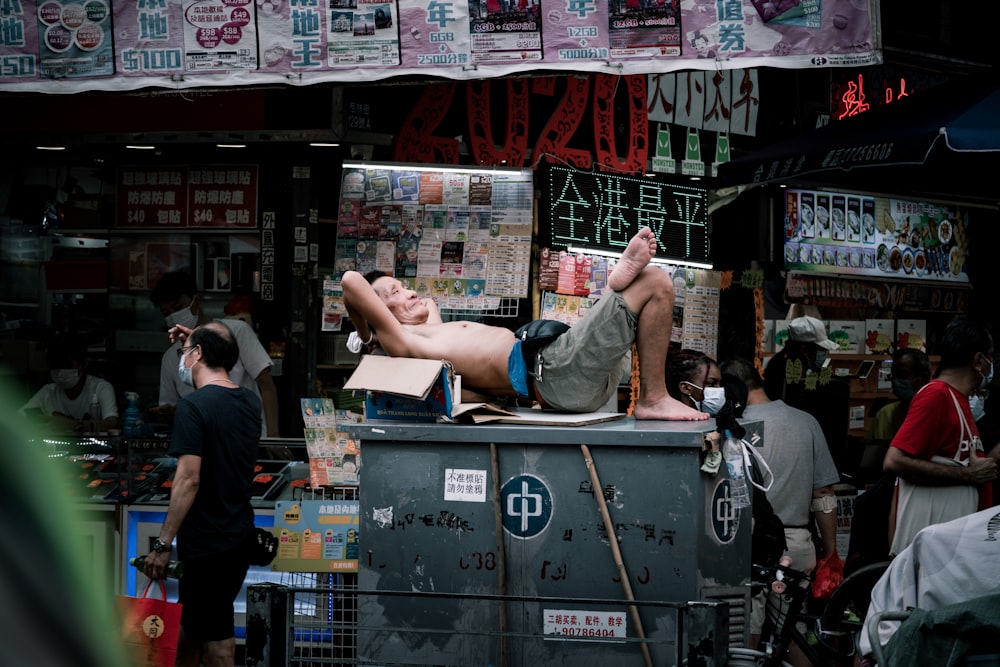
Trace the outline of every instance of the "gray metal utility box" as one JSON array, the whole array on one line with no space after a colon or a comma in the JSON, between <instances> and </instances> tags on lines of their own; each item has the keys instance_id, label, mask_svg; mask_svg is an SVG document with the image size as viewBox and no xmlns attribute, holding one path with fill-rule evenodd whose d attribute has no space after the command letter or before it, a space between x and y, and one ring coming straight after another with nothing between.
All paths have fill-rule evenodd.
<instances>
[{"instance_id":1,"label":"gray metal utility box","mask_svg":"<svg viewBox=\"0 0 1000 667\"><path fill-rule=\"evenodd\" d=\"M360 590L380 593L359 596L358 657L366 664L522 667L650 664L723 664L730 634L741 635L749 581L751 512L732 509L725 469L713 477L701 471L703 435L714 428L714 421L687 423L640 421L629 418L587 426L463 425L372 421L350 427L362 441ZM588 447L597 478L595 485L581 445ZM620 567L611 546L608 519L619 547ZM760 432L760 422L745 423L749 433ZM630 586L631 598L623 586L623 575ZM598 496L605 500L607 521Z\"/></svg>"}]
</instances>

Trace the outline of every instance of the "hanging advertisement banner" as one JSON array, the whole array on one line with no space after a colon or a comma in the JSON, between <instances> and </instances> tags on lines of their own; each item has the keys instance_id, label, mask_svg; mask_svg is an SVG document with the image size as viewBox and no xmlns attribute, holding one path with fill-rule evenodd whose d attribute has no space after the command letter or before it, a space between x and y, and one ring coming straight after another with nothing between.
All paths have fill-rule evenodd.
<instances>
[{"instance_id":1,"label":"hanging advertisement banner","mask_svg":"<svg viewBox=\"0 0 1000 667\"><path fill-rule=\"evenodd\" d=\"M808 0L774 17L769 3L756 7L752 1L732 2L661 0L566 0L543 3L539 0L470 0L456 3L431 0L341 0L290 2L283 0L165 0L151 3L141 0L22 0L0 4L0 90L51 92L122 91L153 87L180 89L202 86L295 85L344 82L357 83L404 76L433 76L456 80L481 80L538 71L630 75L700 70L709 72L761 66L795 68L856 67L881 63L880 37L874 27L878 13L878 0L834 4Z\"/></svg>"},{"instance_id":2,"label":"hanging advertisement banner","mask_svg":"<svg viewBox=\"0 0 1000 667\"><path fill-rule=\"evenodd\" d=\"M905 279L915 281L969 283L967 271L969 209L946 205L846 194L789 189L785 191L784 227L785 231L784 255L786 270Z\"/></svg>"}]
</instances>

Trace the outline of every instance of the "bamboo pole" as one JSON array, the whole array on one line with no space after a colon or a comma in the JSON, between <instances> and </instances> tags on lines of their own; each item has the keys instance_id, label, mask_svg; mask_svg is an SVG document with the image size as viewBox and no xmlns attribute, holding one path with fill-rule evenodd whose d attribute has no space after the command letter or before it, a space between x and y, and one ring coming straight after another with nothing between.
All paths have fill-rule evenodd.
<instances>
[{"instance_id":1,"label":"bamboo pole","mask_svg":"<svg viewBox=\"0 0 1000 667\"><path fill-rule=\"evenodd\" d=\"M635 601L625 565L617 542L617 538L607 505L603 495L602 486L592 457L588 446L581 443L581 448L602 517L608 535L612 553L626 600ZM641 641L641 647L645 667L652 667L652 661L648 645L645 640L645 634L637 605L629 605L629 612L636 629L636 633Z\"/></svg>"}]
</instances>

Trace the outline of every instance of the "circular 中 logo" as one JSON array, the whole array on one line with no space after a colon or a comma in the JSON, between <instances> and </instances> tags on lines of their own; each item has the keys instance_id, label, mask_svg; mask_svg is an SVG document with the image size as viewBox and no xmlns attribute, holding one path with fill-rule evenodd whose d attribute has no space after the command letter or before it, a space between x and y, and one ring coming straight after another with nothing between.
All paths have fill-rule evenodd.
<instances>
[{"instance_id":1,"label":"circular \u4e2d logo","mask_svg":"<svg viewBox=\"0 0 1000 667\"><path fill-rule=\"evenodd\" d=\"M501 497L503 516L502 522L505 530L514 537L522 539L530 539L542 533L551 521L553 504L551 492L542 480L532 475L519 475L508 480L501 489Z\"/></svg>"},{"instance_id":2,"label":"circular \u4e2d logo","mask_svg":"<svg viewBox=\"0 0 1000 667\"><path fill-rule=\"evenodd\" d=\"M741 511L734 507L731 497L730 479L720 479L714 489L710 509L710 522L715 536L722 544L728 544L734 540L738 531Z\"/></svg>"}]
</instances>

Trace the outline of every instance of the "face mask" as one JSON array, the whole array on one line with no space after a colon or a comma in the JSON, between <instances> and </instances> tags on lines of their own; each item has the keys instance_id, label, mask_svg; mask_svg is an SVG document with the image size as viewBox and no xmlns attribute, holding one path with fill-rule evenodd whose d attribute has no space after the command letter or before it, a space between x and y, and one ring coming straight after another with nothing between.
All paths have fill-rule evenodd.
<instances>
[{"instance_id":1,"label":"face mask","mask_svg":"<svg viewBox=\"0 0 1000 667\"><path fill-rule=\"evenodd\" d=\"M703 389L704 399L700 402L698 410L713 416L717 415L725 405L726 400L725 389L721 387L707 387Z\"/></svg>"},{"instance_id":2,"label":"face mask","mask_svg":"<svg viewBox=\"0 0 1000 667\"><path fill-rule=\"evenodd\" d=\"M185 362L187 354L183 354L179 361L178 373L182 383L189 386L194 387L192 368L188 367L185 367Z\"/></svg>"},{"instance_id":3,"label":"face mask","mask_svg":"<svg viewBox=\"0 0 1000 667\"><path fill-rule=\"evenodd\" d=\"M981 396L973 394L969 399L970 407L974 421L979 421L985 414L985 399Z\"/></svg>"},{"instance_id":4,"label":"face mask","mask_svg":"<svg viewBox=\"0 0 1000 667\"><path fill-rule=\"evenodd\" d=\"M827 357L827 350L818 350L815 357L813 366L815 371L820 371L823 367L826 361Z\"/></svg>"},{"instance_id":5,"label":"face mask","mask_svg":"<svg viewBox=\"0 0 1000 667\"><path fill-rule=\"evenodd\" d=\"M892 391L897 397L903 401L910 401L916 393L910 380L904 379L892 379Z\"/></svg>"},{"instance_id":6,"label":"face mask","mask_svg":"<svg viewBox=\"0 0 1000 667\"><path fill-rule=\"evenodd\" d=\"M194 314L190 306L170 314L165 317L165 322L168 329L178 325L191 329L196 328L198 321L198 316Z\"/></svg>"},{"instance_id":7,"label":"face mask","mask_svg":"<svg viewBox=\"0 0 1000 667\"><path fill-rule=\"evenodd\" d=\"M978 389L982 389L986 387L992 382L994 370L992 360L990 360L990 368L989 372L985 375L983 375Z\"/></svg>"},{"instance_id":8,"label":"face mask","mask_svg":"<svg viewBox=\"0 0 1000 667\"><path fill-rule=\"evenodd\" d=\"M57 369L50 371L50 376L54 384L63 390L67 390L74 387L78 384L80 377L79 369Z\"/></svg>"}]
</instances>

